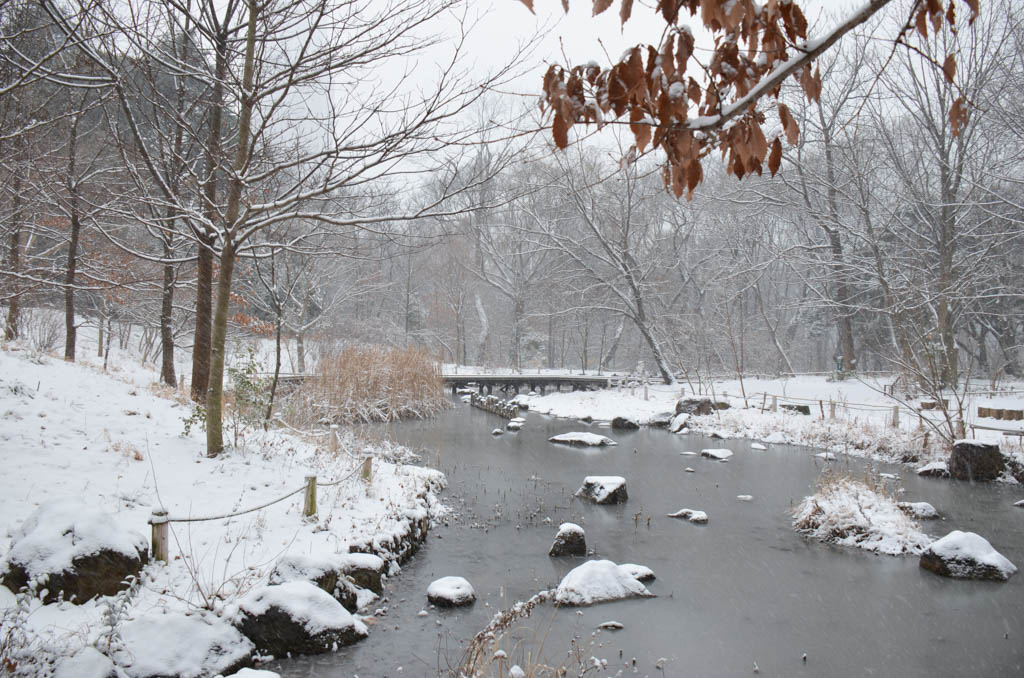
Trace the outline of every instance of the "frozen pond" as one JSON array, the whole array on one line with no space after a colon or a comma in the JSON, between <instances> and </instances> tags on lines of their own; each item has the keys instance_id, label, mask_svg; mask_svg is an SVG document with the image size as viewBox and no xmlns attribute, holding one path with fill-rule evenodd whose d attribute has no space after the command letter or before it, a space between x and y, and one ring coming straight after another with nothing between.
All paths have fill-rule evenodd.
<instances>
[{"instance_id":1,"label":"frozen pond","mask_svg":"<svg viewBox=\"0 0 1024 678\"><path fill-rule=\"evenodd\" d=\"M812 450L772 445L767 451L751 450L749 442L672 435L658 428L626 432L530 414L522 432L491 436L501 418L462 404L433 420L389 427L392 438L428 452L427 464L439 463L451 482L443 500L456 511L448 526L436 526L424 547L388 585L387 611L372 628L370 639L334 654L277 662L269 666L289 678L307 676L431 676L457 663L464 642L504 606L552 586L584 559L546 556L560 522L579 522L596 557L649 566L658 578L647 587L659 597L574 608L540 607L504 648L514 661L543 644L545 657L564 658L573 634L580 636L586 654L609 660L609 676L628 663L622 674L639 676L752 676L755 661L762 676L1007 676L1024 674L1024 574L1003 583L955 581L919 569L917 557L889 557L809 542L791 530L789 512L812 489L823 463ZM930 501L946 520L921 522L926 533L939 537L956 528L978 532L1019 567L1024 565L1024 510L1013 506L1024 494L1018 486L966 484L918 477L905 467L879 468L900 475L906 501ZM629 502L619 506L595 506L571 500L584 475L622 475L628 480ZM467 578L479 597L472 607L449 611L429 609L425 594L430 581L450 574ZM554 434L590 430L618 440L617 447L575 448L547 443ZM735 452L729 463L679 454L704 447L729 448ZM706 511L711 519L705 527L664 516L684 507ZM610 619L624 623L625 629L590 637L597 625ZM841 459L831 465L861 473L865 461ZM736 500L742 493L754 496L750 503ZM666 658L663 673L654 664Z\"/></svg>"}]
</instances>

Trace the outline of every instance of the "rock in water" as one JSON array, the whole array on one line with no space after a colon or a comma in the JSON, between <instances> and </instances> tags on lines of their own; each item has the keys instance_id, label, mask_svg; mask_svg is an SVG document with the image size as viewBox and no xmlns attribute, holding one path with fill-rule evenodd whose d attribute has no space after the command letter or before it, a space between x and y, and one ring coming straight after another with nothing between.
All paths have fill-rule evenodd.
<instances>
[{"instance_id":1,"label":"rock in water","mask_svg":"<svg viewBox=\"0 0 1024 678\"><path fill-rule=\"evenodd\" d=\"M950 476L954 479L976 481L989 481L997 479L1004 472L1005 464L998 445L981 443L976 441L961 440L954 443L948 466Z\"/></svg>"},{"instance_id":2,"label":"rock in water","mask_svg":"<svg viewBox=\"0 0 1024 678\"><path fill-rule=\"evenodd\" d=\"M0 582L15 593L28 584L29 580L47 575L45 604L62 598L80 605L99 595L113 595L128 586L126 579L137 576L148 561L148 546L146 538L138 532L122 528L113 517L95 507L76 500L64 499L46 503L34 511L14 533L10 550L7 555L7 570L0 577Z\"/></svg>"},{"instance_id":3,"label":"rock in water","mask_svg":"<svg viewBox=\"0 0 1024 678\"><path fill-rule=\"evenodd\" d=\"M583 484L574 495L588 499L598 504L617 504L626 502L628 498L625 478L618 476L589 476L584 478Z\"/></svg>"},{"instance_id":4,"label":"rock in water","mask_svg":"<svg viewBox=\"0 0 1024 678\"><path fill-rule=\"evenodd\" d=\"M723 448L710 448L701 450L701 456L721 461L727 460L733 456L733 452L731 450Z\"/></svg>"},{"instance_id":5,"label":"rock in water","mask_svg":"<svg viewBox=\"0 0 1024 678\"><path fill-rule=\"evenodd\" d=\"M628 430L632 430L639 429L639 424L631 418L619 416L612 419L611 426L613 429Z\"/></svg>"},{"instance_id":6,"label":"rock in water","mask_svg":"<svg viewBox=\"0 0 1024 678\"><path fill-rule=\"evenodd\" d=\"M674 412L663 412L650 416L649 425L657 427L664 428L668 426L675 416Z\"/></svg>"},{"instance_id":7,"label":"rock in water","mask_svg":"<svg viewBox=\"0 0 1024 678\"><path fill-rule=\"evenodd\" d=\"M436 580L430 584L427 590L427 597L430 602L441 607L451 607L468 605L474 602L476 598L474 590L468 581L462 577L448 576Z\"/></svg>"},{"instance_id":8,"label":"rock in water","mask_svg":"<svg viewBox=\"0 0 1024 678\"><path fill-rule=\"evenodd\" d=\"M691 415L684 412L674 416L669 425L668 430L673 433L677 433L686 427Z\"/></svg>"},{"instance_id":9,"label":"rock in water","mask_svg":"<svg viewBox=\"0 0 1024 678\"><path fill-rule=\"evenodd\" d=\"M957 578L1005 581L1017 571L1017 567L993 548L989 542L982 537L972 532L953 531L930 545L921 555L919 566L943 576Z\"/></svg>"},{"instance_id":10,"label":"rock in water","mask_svg":"<svg viewBox=\"0 0 1024 678\"><path fill-rule=\"evenodd\" d=\"M917 475L925 477L948 477L949 475L948 467L946 462L938 461L940 462L932 462L920 467L917 471Z\"/></svg>"},{"instance_id":11,"label":"rock in water","mask_svg":"<svg viewBox=\"0 0 1024 678\"><path fill-rule=\"evenodd\" d=\"M897 505L904 513L914 518L927 520L936 519L941 517L937 510L929 502L898 502Z\"/></svg>"},{"instance_id":12,"label":"rock in water","mask_svg":"<svg viewBox=\"0 0 1024 678\"><path fill-rule=\"evenodd\" d=\"M706 524L708 520L707 512L685 508L673 513L667 514L667 517L683 519L696 524Z\"/></svg>"},{"instance_id":13,"label":"rock in water","mask_svg":"<svg viewBox=\"0 0 1024 678\"><path fill-rule=\"evenodd\" d=\"M354 617L335 599L312 583L300 580L279 585L273 585L254 590L240 601L235 625L243 635L250 639L261 653L283 656L287 654L320 654L355 642L369 635L366 626Z\"/></svg>"},{"instance_id":14,"label":"rock in water","mask_svg":"<svg viewBox=\"0 0 1024 678\"><path fill-rule=\"evenodd\" d=\"M645 566L636 564L629 563L627 564L621 564L619 567L630 573L635 579L643 583L647 583L656 579L655 573L649 568Z\"/></svg>"},{"instance_id":15,"label":"rock in water","mask_svg":"<svg viewBox=\"0 0 1024 678\"><path fill-rule=\"evenodd\" d=\"M120 676L126 675L132 678L165 678L169 676L205 676L228 675L252 663L254 644L228 622L210 613L152 612L132 616L120 627L120 639L124 644L119 656L130 657L131 663Z\"/></svg>"},{"instance_id":16,"label":"rock in water","mask_svg":"<svg viewBox=\"0 0 1024 678\"><path fill-rule=\"evenodd\" d=\"M649 597L653 596L641 582L636 579L630 568L618 565L608 560L596 560L587 562L570 571L562 580L555 591L555 599L559 604L576 606L623 599L633 597Z\"/></svg>"},{"instance_id":17,"label":"rock in water","mask_svg":"<svg viewBox=\"0 0 1024 678\"><path fill-rule=\"evenodd\" d=\"M549 438L549 442L583 447L586 446L612 446L617 445L617 442L605 436L588 432L571 432L562 434Z\"/></svg>"},{"instance_id":18,"label":"rock in water","mask_svg":"<svg viewBox=\"0 0 1024 678\"><path fill-rule=\"evenodd\" d=\"M549 551L549 556L555 557L568 556L586 556L586 551L585 532L579 525L567 522L560 525L558 532L552 545Z\"/></svg>"},{"instance_id":19,"label":"rock in water","mask_svg":"<svg viewBox=\"0 0 1024 678\"><path fill-rule=\"evenodd\" d=\"M501 428L496 428L492 430L492 435L497 436L501 436L504 432Z\"/></svg>"}]
</instances>

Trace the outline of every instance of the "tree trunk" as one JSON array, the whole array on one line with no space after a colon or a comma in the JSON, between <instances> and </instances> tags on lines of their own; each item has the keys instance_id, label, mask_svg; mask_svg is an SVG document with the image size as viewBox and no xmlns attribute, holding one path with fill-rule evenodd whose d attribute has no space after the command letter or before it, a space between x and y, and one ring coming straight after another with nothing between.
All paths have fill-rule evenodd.
<instances>
[{"instance_id":1,"label":"tree trunk","mask_svg":"<svg viewBox=\"0 0 1024 678\"><path fill-rule=\"evenodd\" d=\"M72 178L70 187L71 191L71 229L65 277L65 323L66 337L64 358L68 361L74 362L76 358L76 348L77 328L75 322L75 309L74 288L77 265L77 252L79 244L81 226L77 188ZM73 150L75 144L74 140L77 135L73 126L70 145ZM70 163L72 177L74 172L74 151L71 150L72 157Z\"/></svg>"},{"instance_id":2,"label":"tree trunk","mask_svg":"<svg viewBox=\"0 0 1024 678\"><path fill-rule=\"evenodd\" d=\"M218 217L217 201L217 169L221 153L221 132L224 103L224 83L227 67L227 33L217 35L214 80L210 105L210 118L206 146L206 164L203 188L203 210L205 225L202 231L197 230L196 234L199 244L197 263L196 322L194 334L191 397L195 402L203 402L207 396L211 364L211 337L214 247L216 243L216 237L210 230Z\"/></svg>"},{"instance_id":3,"label":"tree trunk","mask_svg":"<svg viewBox=\"0 0 1024 678\"><path fill-rule=\"evenodd\" d=\"M163 281L161 295L160 333L161 339L161 380L168 386L175 387L177 383L174 361L173 310L173 303L175 280L175 269L173 264L165 264L163 268Z\"/></svg>"},{"instance_id":4,"label":"tree trunk","mask_svg":"<svg viewBox=\"0 0 1024 678\"><path fill-rule=\"evenodd\" d=\"M248 0L248 23L243 78L241 90L243 94L240 110L234 171L230 181L224 228L224 236L221 244L220 271L217 283L217 295L212 324L209 383L207 401L207 456L215 457L223 451L222 410L226 335L233 269L235 262L235 243L231 240L239 219L244 179L242 175L248 160L252 113L254 105L253 92L257 16L258 12L256 0Z\"/></svg>"},{"instance_id":5,"label":"tree trunk","mask_svg":"<svg viewBox=\"0 0 1024 678\"><path fill-rule=\"evenodd\" d=\"M16 172L12 182L12 218L8 260L8 269L15 274L20 273L21 261L22 209L23 198L22 193L22 182L20 174ZM14 292L8 301L8 313L6 318L4 336L5 341L11 341L17 339L19 334L20 294L20 282L15 276L12 280L12 288Z\"/></svg>"},{"instance_id":6,"label":"tree trunk","mask_svg":"<svg viewBox=\"0 0 1024 678\"><path fill-rule=\"evenodd\" d=\"M611 345L601 361L601 370L609 370L613 365L623 332L625 324L625 320L623 317L620 321L613 338Z\"/></svg>"},{"instance_id":7,"label":"tree trunk","mask_svg":"<svg viewBox=\"0 0 1024 678\"><path fill-rule=\"evenodd\" d=\"M269 423L273 414L273 408L279 379L281 363L282 309L278 303L275 309L275 355L274 372L271 384L268 404L265 415L265 421Z\"/></svg>"},{"instance_id":8,"label":"tree trunk","mask_svg":"<svg viewBox=\"0 0 1024 678\"><path fill-rule=\"evenodd\" d=\"M478 337L477 359L476 361L478 365L483 366L485 362L486 351L489 340L489 327L487 314L479 295L475 294L475 303L481 327Z\"/></svg>"}]
</instances>

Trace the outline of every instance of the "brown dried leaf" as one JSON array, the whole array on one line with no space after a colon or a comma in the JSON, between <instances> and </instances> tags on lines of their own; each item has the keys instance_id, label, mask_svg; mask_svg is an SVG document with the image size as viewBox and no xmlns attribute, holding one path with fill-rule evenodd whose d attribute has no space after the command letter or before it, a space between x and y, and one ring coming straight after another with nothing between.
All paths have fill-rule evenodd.
<instances>
[{"instance_id":1,"label":"brown dried leaf","mask_svg":"<svg viewBox=\"0 0 1024 678\"><path fill-rule=\"evenodd\" d=\"M532 13L534 13L533 0L520 0L527 8Z\"/></svg>"},{"instance_id":2,"label":"brown dried leaf","mask_svg":"<svg viewBox=\"0 0 1024 678\"><path fill-rule=\"evenodd\" d=\"M950 110L949 115L952 128L952 132L954 136L958 136L967 123L969 118L968 110L965 101L963 97L959 97L954 102Z\"/></svg>"},{"instance_id":3,"label":"brown dried leaf","mask_svg":"<svg viewBox=\"0 0 1024 678\"><path fill-rule=\"evenodd\" d=\"M620 16L621 24L624 25L629 19L631 15L633 0L622 0L620 8Z\"/></svg>"},{"instance_id":4,"label":"brown dried leaf","mask_svg":"<svg viewBox=\"0 0 1024 678\"><path fill-rule=\"evenodd\" d=\"M605 11L610 7L614 0L593 0L593 16L597 16Z\"/></svg>"},{"instance_id":5,"label":"brown dried leaf","mask_svg":"<svg viewBox=\"0 0 1024 678\"><path fill-rule=\"evenodd\" d=\"M965 0L966 4L970 7L972 13L968 23L972 24L977 17L979 13L979 0Z\"/></svg>"},{"instance_id":6,"label":"brown dried leaf","mask_svg":"<svg viewBox=\"0 0 1024 678\"><path fill-rule=\"evenodd\" d=\"M944 62L942 68L945 78L948 83L953 83L956 71L956 61L953 54L948 54Z\"/></svg>"},{"instance_id":7,"label":"brown dried leaf","mask_svg":"<svg viewBox=\"0 0 1024 678\"><path fill-rule=\"evenodd\" d=\"M768 165L771 176L774 177L778 171L781 165L782 155L782 147L780 139L777 137L772 144L772 146L768 161Z\"/></svg>"},{"instance_id":8,"label":"brown dried leaf","mask_svg":"<svg viewBox=\"0 0 1024 678\"><path fill-rule=\"evenodd\" d=\"M785 104L779 102L778 107L779 117L787 138L789 145L795 145L799 140L799 128L795 120Z\"/></svg>"},{"instance_id":9,"label":"brown dried leaf","mask_svg":"<svg viewBox=\"0 0 1024 678\"><path fill-rule=\"evenodd\" d=\"M918 31L923 38L927 39L928 35L927 20L927 13L926 8L922 6L918 11L916 17L916 27Z\"/></svg>"},{"instance_id":10,"label":"brown dried leaf","mask_svg":"<svg viewBox=\"0 0 1024 678\"><path fill-rule=\"evenodd\" d=\"M552 126L552 132L554 143L558 149L565 149L568 145L568 131L571 125L560 115L556 113Z\"/></svg>"},{"instance_id":11,"label":"brown dried leaf","mask_svg":"<svg viewBox=\"0 0 1024 678\"><path fill-rule=\"evenodd\" d=\"M630 112L630 128L635 137L637 150L642 153L651 139L652 134L650 122L643 122L646 117L643 111L638 108L633 108Z\"/></svg>"}]
</instances>

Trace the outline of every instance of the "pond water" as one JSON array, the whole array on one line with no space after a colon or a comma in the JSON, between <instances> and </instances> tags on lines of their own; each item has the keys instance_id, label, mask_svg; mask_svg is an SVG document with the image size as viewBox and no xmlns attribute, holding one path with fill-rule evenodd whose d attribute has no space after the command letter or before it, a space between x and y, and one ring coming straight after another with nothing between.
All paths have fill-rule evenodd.
<instances>
[{"instance_id":1,"label":"pond water","mask_svg":"<svg viewBox=\"0 0 1024 678\"><path fill-rule=\"evenodd\" d=\"M371 629L370 639L333 654L275 662L269 667L287 677L371 677L434 676L457 663L466 641L500 609L552 586L584 559L546 556L560 522L581 523L596 557L652 567L658 578L647 585L657 598L607 603L584 608L539 607L503 647L514 661L539 650L553 661L564 657L576 635L586 655L609 660L609 671L591 675L627 675L716 677L753 675L755 662L761 676L1024 676L1024 573L1002 583L949 580L919 569L917 557L882 556L810 542L791 530L789 510L812 491L824 463L810 449L772 445L768 451L751 450L749 441L672 435L658 428L624 432L529 413L522 432L491 437L501 418L461 404L431 421L404 423L387 428L391 438L424 451L424 463L441 467L451 483L442 499L455 510L447 525L437 526L420 552L388 583L386 612ZM1021 488L997 484L977 485L916 477L909 468L885 466L876 469L899 474L906 501L930 501L946 519L921 523L928 534L939 537L954 529L977 531L1020 568L1024 565L1024 509L1012 506L1024 493ZM432 610L424 597L429 582L447 574L466 577L479 596L472 608ZM621 506L595 506L571 499L585 475L624 475L630 500ZM619 446L599 449L578 449L547 443L551 435L585 429L611 436ZM680 454L706 447L728 447L736 453L728 464ZM703 527L664 516L683 507L706 511L711 521ZM861 474L866 461L841 459L831 465ZM597 625L613 619L626 628L592 635ZM753 502L737 501L740 494L753 495Z\"/></svg>"}]
</instances>

